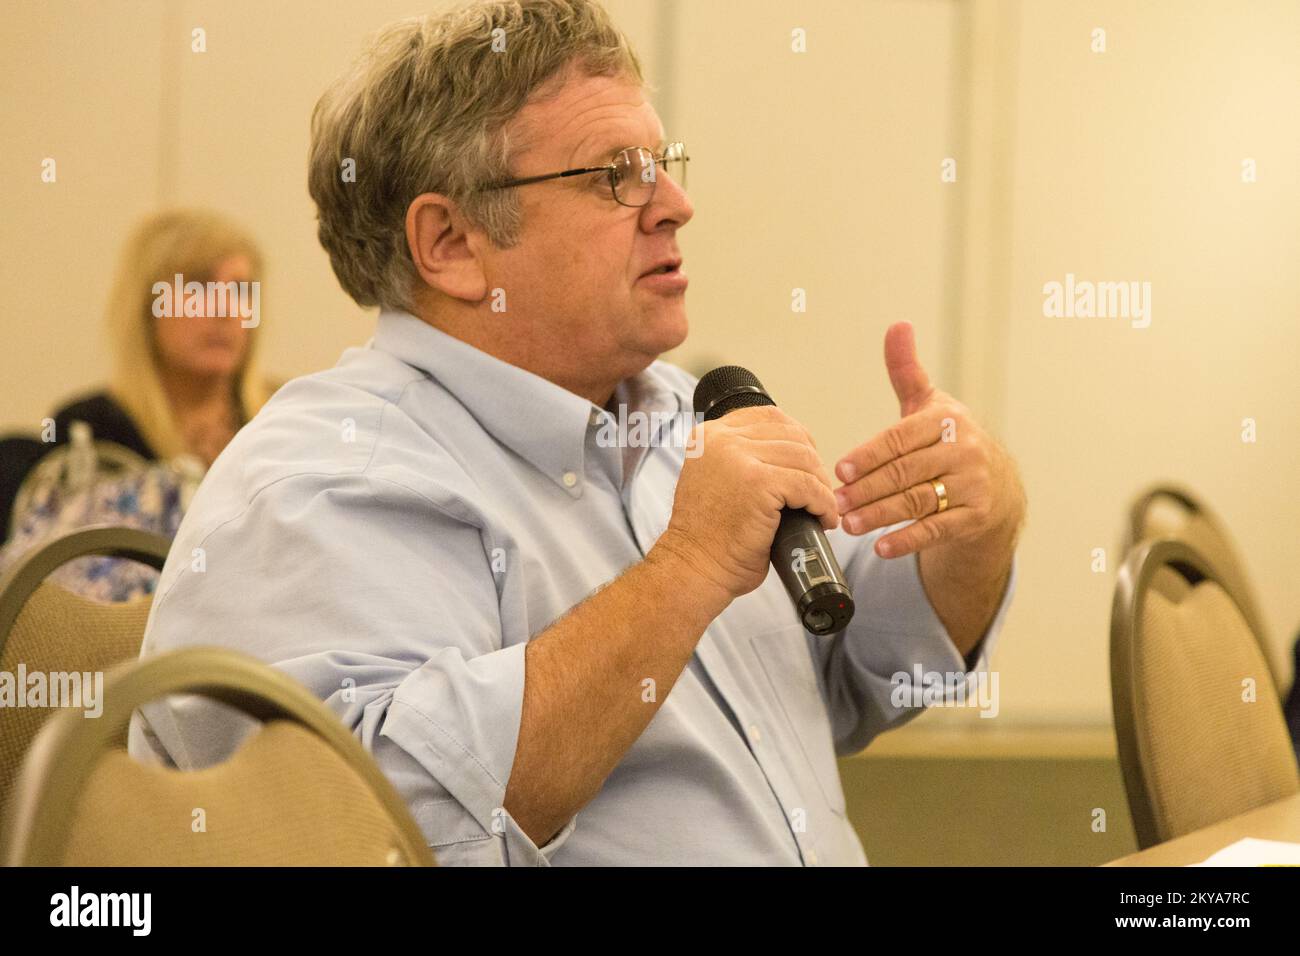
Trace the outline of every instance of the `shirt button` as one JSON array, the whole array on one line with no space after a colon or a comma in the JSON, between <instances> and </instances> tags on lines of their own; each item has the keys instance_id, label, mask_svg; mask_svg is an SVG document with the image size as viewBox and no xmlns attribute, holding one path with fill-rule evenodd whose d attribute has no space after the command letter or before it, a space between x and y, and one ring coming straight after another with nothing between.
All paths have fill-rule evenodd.
<instances>
[{"instance_id":1,"label":"shirt button","mask_svg":"<svg viewBox=\"0 0 1300 956\"><path fill-rule=\"evenodd\" d=\"M577 483L578 479L575 473L571 471L563 473L562 480L564 485L569 488L573 488Z\"/></svg>"},{"instance_id":2,"label":"shirt button","mask_svg":"<svg viewBox=\"0 0 1300 956\"><path fill-rule=\"evenodd\" d=\"M760 742L762 738L758 725L752 723L749 728L749 734L752 742L756 744Z\"/></svg>"}]
</instances>

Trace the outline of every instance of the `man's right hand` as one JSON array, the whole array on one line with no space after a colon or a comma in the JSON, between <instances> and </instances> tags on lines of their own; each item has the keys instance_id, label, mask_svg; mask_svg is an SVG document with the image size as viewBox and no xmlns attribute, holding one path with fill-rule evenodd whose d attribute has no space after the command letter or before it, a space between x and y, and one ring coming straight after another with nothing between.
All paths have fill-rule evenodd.
<instances>
[{"instance_id":1,"label":"man's right hand","mask_svg":"<svg viewBox=\"0 0 1300 956\"><path fill-rule=\"evenodd\" d=\"M687 458L680 474L669 524L656 544L686 561L703 579L732 599L758 588L770 570L770 551L783 507L802 508L819 517L826 530L838 526L838 513L829 477L807 429L774 405L741 409L694 427L691 441L704 443L700 455Z\"/></svg>"}]
</instances>

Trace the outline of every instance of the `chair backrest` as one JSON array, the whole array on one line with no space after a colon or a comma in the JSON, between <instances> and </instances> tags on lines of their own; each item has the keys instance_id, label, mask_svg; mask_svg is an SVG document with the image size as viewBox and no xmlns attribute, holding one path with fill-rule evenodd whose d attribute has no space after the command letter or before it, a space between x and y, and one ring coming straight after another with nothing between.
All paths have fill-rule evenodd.
<instances>
[{"instance_id":1,"label":"chair backrest","mask_svg":"<svg viewBox=\"0 0 1300 956\"><path fill-rule=\"evenodd\" d=\"M133 528L99 525L79 529L51 540L25 554L0 577L0 650L5 647L11 631L46 578L67 562L90 556L108 556L139 561L161 571L172 542L162 535Z\"/></svg>"},{"instance_id":2,"label":"chair backrest","mask_svg":"<svg viewBox=\"0 0 1300 956\"><path fill-rule=\"evenodd\" d=\"M1219 578L1217 568L1183 540L1159 539L1138 544L1129 554L1119 572L1111 619L1111 676L1112 702L1121 768L1139 845L1148 847L1299 792L1300 774L1267 662L1244 613Z\"/></svg>"},{"instance_id":3,"label":"chair backrest","mask_svg":"<svg viewBox=\"0 0 1300 956\"><path fill-rule=\"evenodd\" d=\"M26 554L0 580L0 675L10 675L16 697L21 697L24 706L0 706L0 814L9 800L20 764L42 723L51 714L50 675L98 674L117 663L137 657L151 605L149 598L114 605L91 601L44 579L65 562L89 555L110 555L137 560L161 569L170 541L161 536L135 529L95 527L68 534ZM33 707L27 684L31 674L45 687L44 701Z\"/></svg>"},{"instance_id":4,"label":"chair backrest","mask_svg":"<svg viewBox=\"0 0 1300 956\"><path fill-rule=\"evenodd\" d=\"M1142 541L1164 538L1173 538L1184 541L1215 569L1223 585L1233 597L1265 649L1271 668L1275 665L1267 651L1268 635L1258 609L1245 565L1224 523L1207 505L1185 488L1170 484L1160 484L1150 488L1135 499L1130 507L1125 554ZM1278 675L1275 669L1273 675L1276 681Z\"/></svg>"},{"instance_id":5,"label":"chair backrest","mask_svg":"<svg viewBox=\"0 0 1300 956\"><path fill-rule=\"evenodd\" d=\"M248 656L219 648L190 648L119 665L105 679L102 716L89 720L72 711L61 711L44 725L24 764L8 821L3 858L7 865L219 865L434 865L433 856L402 800L368 754L332 712L288 676ZM127 754L122 739L135 709L171 694L197 694L216 700L264 722L224 763L190 772L137 762Z\"/></svg>"}]
</instances>

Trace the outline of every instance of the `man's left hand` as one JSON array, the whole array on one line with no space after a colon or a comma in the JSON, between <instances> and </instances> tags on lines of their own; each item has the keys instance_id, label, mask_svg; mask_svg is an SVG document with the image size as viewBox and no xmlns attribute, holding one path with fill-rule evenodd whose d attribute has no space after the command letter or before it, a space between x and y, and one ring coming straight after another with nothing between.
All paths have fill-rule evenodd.
<instances>
[{"instance_id":1,"label":"man's left hand","mask_svg":"<svg viewBox=\"0 0 1300 956\"><path fill-rule=\"evenodd\" d=\"M900 405L901 420L846 454L834 470L844 485L834 492L846 532L857 535L913 518L915 523L880 538L875 549L882 557L893 558L949 543L995 542L1005 547L1015 536L1025 511L1024 493L1010 455L971 417L968 409L950 395L933 386L917 358L914 331L908 322L891 325L885 337L885 362ZM940 510L940 489L946 494L947 506Z\"/></svg>"}]
</instances>

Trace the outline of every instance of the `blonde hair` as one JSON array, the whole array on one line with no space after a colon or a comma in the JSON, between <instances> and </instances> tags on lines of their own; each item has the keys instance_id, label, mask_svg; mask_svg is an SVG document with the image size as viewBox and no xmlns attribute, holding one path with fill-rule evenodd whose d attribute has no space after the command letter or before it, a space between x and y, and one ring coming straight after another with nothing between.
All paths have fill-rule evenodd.
<instances>
[{"instance_id":1,"label":"blonde hair","mask_svg":"<svg viewBox=\"0 0 1300 956\"><path fill-rule=\"evenodd\" d=\"M252 281L260 281L263 267L261 253L254 241L234 223L214 212L203 210L174 210L155 214L139 224L125 243L109 300L106 318L114 354L114 369L109 389L113 398L123 407L159 459L167 460L189 451L182 438L163 386L153 310L155 282L171 283L178 272L188 279L208 281L222 260L241 255L250 259ZM244 360L234 376L232 396L241 425L247 422L269 398L269 389L256 360L257 331L252 329Z\"/></svg>"},{"instance_id":2,"label":"blonde hair","mask_svg":"<svg viewBox=\"0 0 1300 956\"><path fill-rule=\"evenodd\" d=\"M520 227L519 207L512 190L480 191L484 183L509 178L510 145L504 129L534 93L575 64L591 76L624 76L643 84L642 69L628 41L595 0L496 0L471 4L442 15L402 20L382 30L357 62L318 102L312 115L308 186L318 211L318 237L344 290L360 305L413 309L413 289L417 276L407 246L404 220L408 206L420 193L437 192L455 201L466 217L501 248L515 244ZM351 160L355 182L344 177L347 160Z\"/></svg>"}]
</instances>

